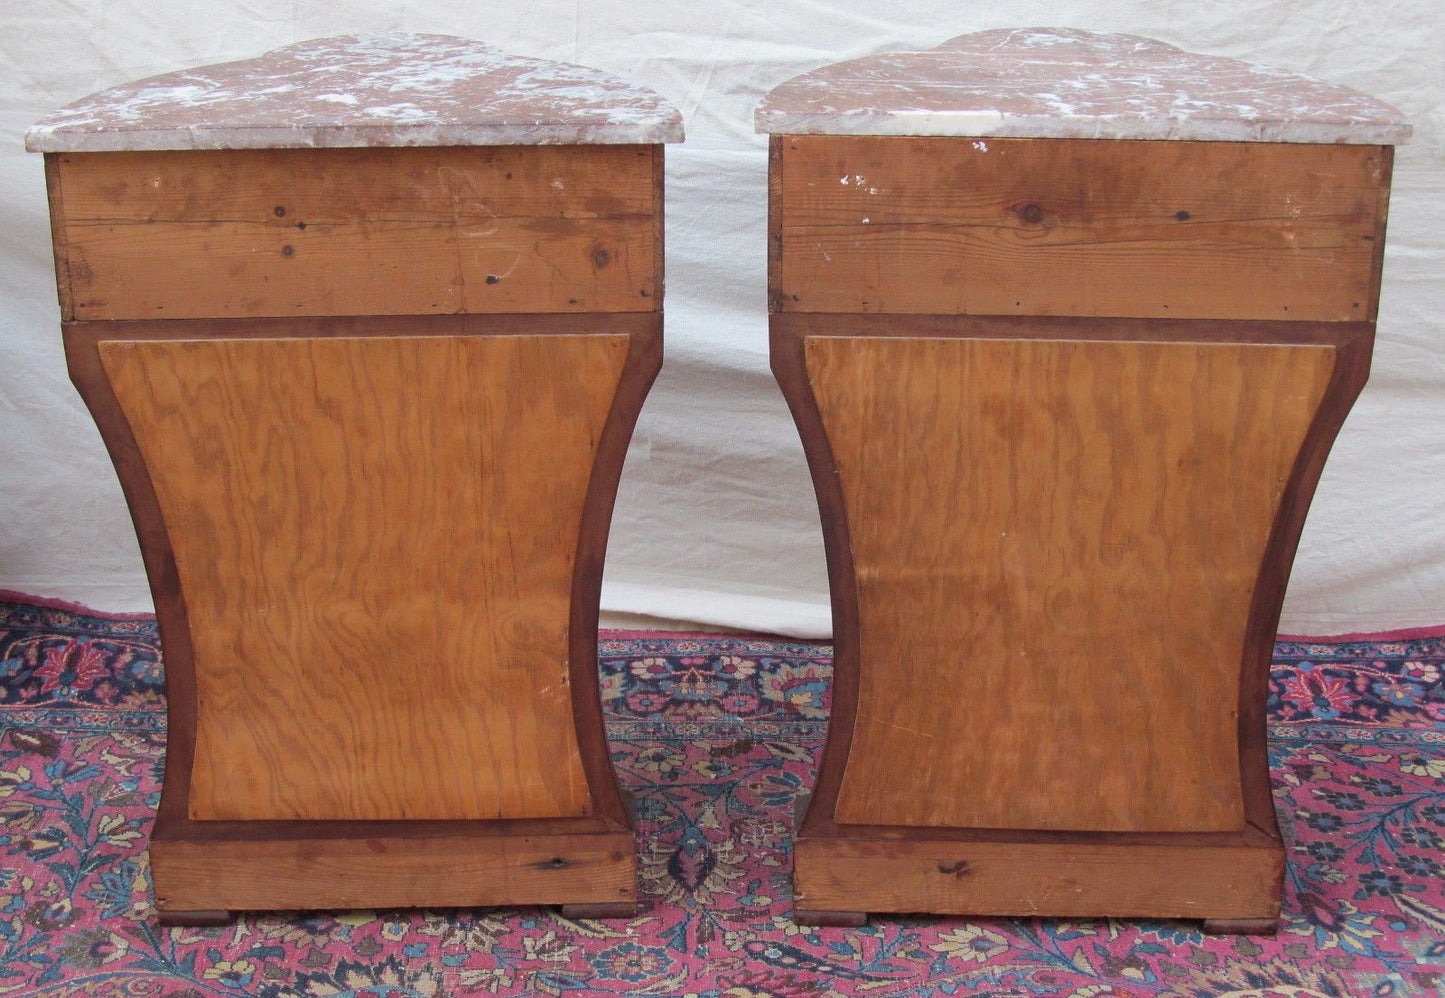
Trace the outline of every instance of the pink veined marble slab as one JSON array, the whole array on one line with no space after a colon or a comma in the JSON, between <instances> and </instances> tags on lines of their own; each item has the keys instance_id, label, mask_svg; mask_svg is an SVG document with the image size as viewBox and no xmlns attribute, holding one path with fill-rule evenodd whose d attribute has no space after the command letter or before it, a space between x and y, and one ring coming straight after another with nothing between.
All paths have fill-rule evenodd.
<instances>
[{"instance_id":1,"label":"pink veined marble slab","mask_svg":"<svg viewBox=\"0 0 1445 998\"><path fill-rule=\"evenodd\" d=\"M648 144L682 140L681 114L654 92L598 70L572 64L517 57L481 43L445 35L391 34L374 36L343 36L299 42L252 59L173 73L123 85L84 98L38 122L26 135L26 149L42 152L254 148L541 144Z\"/></svg>"},{"instance_id":2,"label":"pink veined marble slab","mask_svg":"<svg viewBox=\"0 0 1445 998\"><path fill-rule=\"evenodd\" d=\"M756 111L755 124L759 132L803 134L921 135L1287 142L1346 144L1403 144L1412 131L1397 109L1356 91L1289 72L1231 59L1194 54L1148 38L1065 29L1033 28L989 31L959 36L929 51L880 54L826 66L782 83L767 95Z\"/></svg>"}]
</instances>

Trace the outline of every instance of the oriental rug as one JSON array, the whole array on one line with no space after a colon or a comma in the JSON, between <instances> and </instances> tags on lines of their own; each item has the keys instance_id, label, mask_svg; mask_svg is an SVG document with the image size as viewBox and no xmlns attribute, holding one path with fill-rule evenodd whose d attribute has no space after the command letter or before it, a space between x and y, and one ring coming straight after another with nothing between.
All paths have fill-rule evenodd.
<instances>
[{"instance_id":1,"label":"oriental rug","mask_svg":"<svg viewBox=\"0 0 1445 998\"><path fill-rule=\"evenodd\" d=\"M1271 686L1271 756L1276 799L1289 849L1284 924L1275 938L1208 937L1186 922L1011 920L877 917L859 929L808 929L790 923L790 817L795 799L810 786L827 719L830 659L827 646L773 639L604 632L601 650L609 734L620 777L637 799L644 911L630 921L567 920L547 909L253 915L225 928L160 929L153 919L145 847L158 797L165 736L163 673L153 618L106 617L75 608L9 600L0 611L0 995L345 996L635 995L752 998L933 995L1296 998L1439 995L1445 986L1445 636L1280 641Z\"/></svg>"}]
</instances>

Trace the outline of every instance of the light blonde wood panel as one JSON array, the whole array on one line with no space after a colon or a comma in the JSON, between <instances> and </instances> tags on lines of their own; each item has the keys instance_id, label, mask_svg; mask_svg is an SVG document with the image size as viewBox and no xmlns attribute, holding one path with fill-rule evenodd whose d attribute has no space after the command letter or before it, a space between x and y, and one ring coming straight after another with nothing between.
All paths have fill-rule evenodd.
<instances>
[{"instance_id":1,"label":"light blonde wood panel","mask_svg":"<svg viewBox=\"0 0 1445 998\"><path fill-rule=\"evenodd\" d=\"M537 834L525 838L459 834L435 837L243 841L153 842L150 853L156 885L156 904L160 914L210 909L229 910L400 907L478 907L500 905L627 902L636 898L635 843L630 832L603 834Z\"/></svg>"},{"instance_id":2,"label":"light blonde wood panel","mask_svg":"<svg viewBox=\"0 0 1445 998\"><path fill-rule=\"evenodd\" d=\"M781 141L781 251L772 307L781 311L1359 320L1373 318L1375 251L1383 237L1383 192L1388 184L1389 150L1376 147L1180 142L810 136L790 136Z\"/></svg>"},{"instance_id":3,"label":"light blonde wood panel","mask_svg":"<svg viewBox=\"0 0 1445 998\"><path fill-rule=\"evenodd\" d=\"M57 169L73 315L79 319L123 319L445 313L653 311L661 293L654 252L655 155L651 146L530 147L204 151L59 155Z\"/></svg>"},{"instance_id":4,"label":"light blonde wood panel","mask_svg":"<svg viewBox=\"0 0 1445 998\"><path fill-rule=\"evenodd\" d=\"M1057 917L1278 918L1283 849L1260 836L1254 844L1152 844L906 841L800 840L795 849L795 904L799 909Z\"/></svg>"},{"instance_id":5,"label":"light blonde wood panel","mask_svg":"<svg viewBox=\"0 0 1445 998\"><path fill-rule=\"evenodd\" d=\"M175 556L195 652L198 721L189 815L197 819L309 819L554 817L589 813L589 799L574 732L568 674L569 603L581 516L596 449L629 347L625 334L103 341L100 355L152 478Z\"/></svg>"},{"instance_id":6,"label":"light blonde wood panel","mask_svg":"<svg viewBox=\"0 0 1445 998\"><path fill-rule=\"evenodd\" d=\"M856 573L861 677L853 742L835 813L839 823L1038 829L1172 831L1238 829L1244 824L1236 741L1239 669L1253 586L1282 490L1334 365L1332 348L1313 346L1030 340L811 337L804 343L807 366L838 470Z\"/></svg>"}]
</instances>

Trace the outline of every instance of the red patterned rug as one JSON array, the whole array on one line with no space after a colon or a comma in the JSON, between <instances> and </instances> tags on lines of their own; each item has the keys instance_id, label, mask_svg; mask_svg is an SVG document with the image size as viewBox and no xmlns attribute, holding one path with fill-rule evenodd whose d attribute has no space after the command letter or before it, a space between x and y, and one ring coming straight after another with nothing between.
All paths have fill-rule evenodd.
<instances>
[{"instance_id":1,"label":"red patterned rug","mask_svg":"<svg viewBox=\"0 0 1445 998\"><path fill-rule=\"evenodd\" d=\"M934 995L1297 998L1439 995L1445 986L1445 778L1445 638L1423 634L1397 640L1283 641L1277 646L1271 698L1271 756L1277 802L1289 848L1284 924L1277 938L1205 937L1192 923L878 918L860 929L808 929L789 922L789 814L811 781L828 711L829 649L813 644L729 637L610 636L602 644L603 685L614 758L638 804L644 912L629 922L569 921L546 909L469 912L363 912L245 917L229 928L162 930L153 922L145 846L158 796L165 728L162 672L153 620L103 617L60 607L0 601L0 995L328 996L637 995L737 998Z\"/></svg>"}]
</instances>

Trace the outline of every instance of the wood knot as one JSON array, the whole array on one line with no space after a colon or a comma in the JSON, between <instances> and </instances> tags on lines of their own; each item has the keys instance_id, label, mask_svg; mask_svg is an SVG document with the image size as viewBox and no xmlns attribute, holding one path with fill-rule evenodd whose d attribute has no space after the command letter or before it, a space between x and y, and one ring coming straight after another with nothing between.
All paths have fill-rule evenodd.
<instances>
[{"instance_id":1,"label":"wood knot","mask_svg":"<svg viewBox=\"0 0 1445 998\"><path fill-rule=\"evenodd\" d=\"M1176 220L1181 221L1181 222L1190 220L1191 216L1191 213L1185 210L1180 210L1175 215Z\"/></svg>"},{"instance_id":2,"label":"wood knot","mask_svg":"<svg viewBox=\"0 0 1445 998\"><path fill-rule=\"evenodd\" d=\"M956 879L962 879L968 875L971 871L971 864L965 860L960 860L950 864L938 864L938 873L952 876Z\"/></svg>"},{"instance_id":3,"label":"wood knot","mask_svg":"<svg viewBox=\"0 0 1445 998\"><path fill-rule=\"evenodd\" d=\"M499 283L501 278L497 275L493 274L486 275L485 282L489 285L494 285Z\"/></svg>"},{"instance_id":4,"label":"wood knot","mask_svg":"<svg viewBox=\"0 0 1445 998\"><path fill-rule=\"evenodd\" d=\"M1040 224L1045 216L1044 209L1037 203L1029 202L1016 209L1016 213L1020 220L1027 224L1034 225Z\"/></svg>"},{"instance_id":5,"label":"wood knot","mask_svg":"<svg viewBox=\"0 0 1445 998\"><path fill-rule=\"evenodd\" d=\"M292 258L295 254L294 247L288 244L282 247L281 251L281 255L286 258Z\"/></svg>"},{"instance_id":6,"label":"wood knot","mask_svg":"<svg viewBox=\"0 0 1445 998\"><path fill-rule=\"evenodd\" d=\"M592 251L592 261L595 267L599 269L604 268L610 264L612 258L610 252L604 248L598 247Z\"/></svg>"},{"instance_id":7,"label":"wood knot","mask_svg":"<svg viewBox=\"0 0 1445 998\"><path fill-rule=\"evenodd\" d=\"M281 218L285 217L287 213L285 207L277 205L273 210L274 214L277 218Z\"/></svg>"},{"instance_id":8,"label":"wood knot","mask_svg":"<svg viewBox=\"0 0 1445 998\"><path fill-rule=\"evenodd\" d=\"M571 865L568 860L560 857L555 857L540 864L539 865L545 869L556 870L564 869Z\"/></svg>"}]
</instances>

